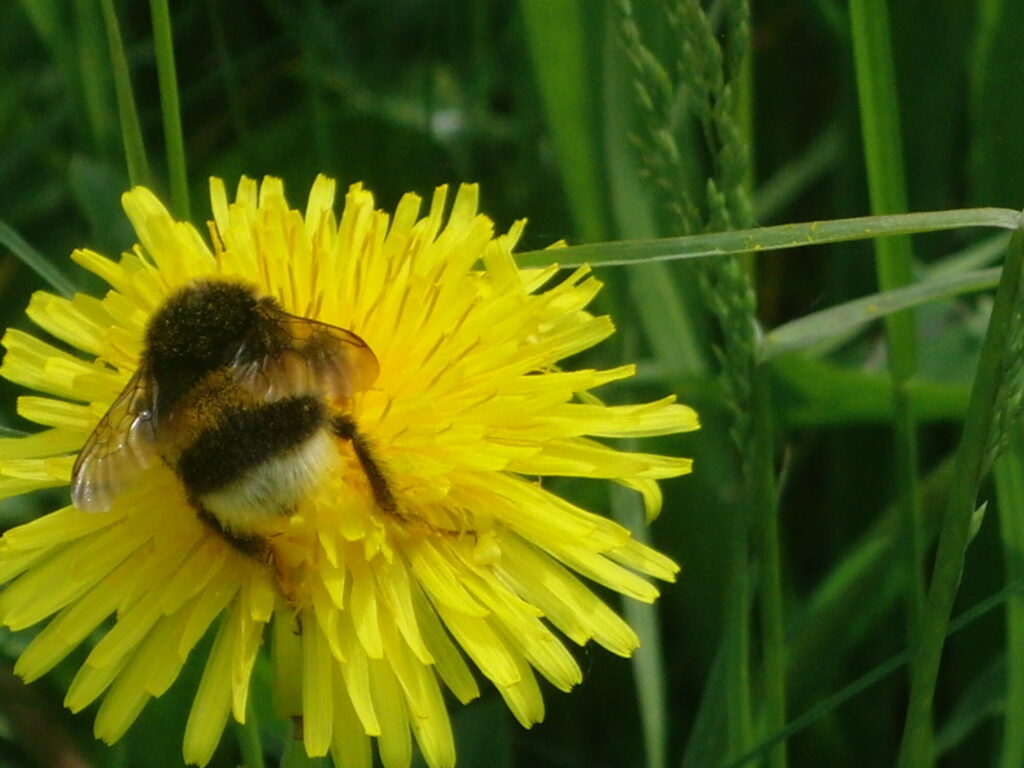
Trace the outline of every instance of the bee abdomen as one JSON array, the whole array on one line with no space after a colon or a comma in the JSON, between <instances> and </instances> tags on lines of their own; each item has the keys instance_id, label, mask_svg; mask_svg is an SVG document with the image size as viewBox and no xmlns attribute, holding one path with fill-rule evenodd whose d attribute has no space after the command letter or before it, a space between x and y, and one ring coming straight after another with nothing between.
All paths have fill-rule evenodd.
<instances>
[{"instance_id":1,"label":"bee abdomen","mask_svg":"<svg viewBox=\"0 0 1024 768\"><path fill-rule=\"evenodd\" d=\"M199 497L222 489L235 483L265 463L296 451L321 429L326 419L325 404L313 397L293 397L270 403L226 412L215 426L202 432L183 451L177 462L176 470L190 496Z\"/></svg>"}]
</instances>

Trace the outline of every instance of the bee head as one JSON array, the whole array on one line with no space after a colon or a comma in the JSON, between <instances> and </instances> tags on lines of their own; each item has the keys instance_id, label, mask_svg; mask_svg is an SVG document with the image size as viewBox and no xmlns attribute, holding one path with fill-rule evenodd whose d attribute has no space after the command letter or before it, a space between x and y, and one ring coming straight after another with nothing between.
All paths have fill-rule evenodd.
<instances>
[{"instance_id":1,"label":"bee head","mask_svg":"<svg viewBox=\"0 0 1024 768\"><path fill-rule=\"evenodd\" d=\"M245 285L223 281L202 281L191 284L172 296L152 318L147 330L146 347L153 375L158 382L174 379L194 381L213 370L240 362L240 355L252 359L263 353L260 347L261 300Z\"/></svg>"}]
</instances>

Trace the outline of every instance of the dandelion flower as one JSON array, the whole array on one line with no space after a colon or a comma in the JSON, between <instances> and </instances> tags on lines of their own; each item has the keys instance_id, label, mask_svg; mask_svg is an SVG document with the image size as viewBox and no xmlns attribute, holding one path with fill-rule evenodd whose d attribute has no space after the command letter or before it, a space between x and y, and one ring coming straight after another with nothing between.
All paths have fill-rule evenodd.
<instances>
[{"instance_id":1,"label":"dandelion flower","mask_svg":"<svg viewBox=\"0 0 1024 768\"><path fill-rule=\"evenodd\" d=\"M397 507L383 510L349 444L337 440L334 470L321 473L296 510L269 537L273 565L239 551L196 516L173 470L156 461L101 514L68 506L7 532L0 541L0 621L14 631L47 621L21 655L15 671L28 682L43 675L99 629L102 633L72 681L64 703L75 712L99 700L94 733L109 743L123 735L150 699L165 693L204 634L214 637L185 729L183 751L187 763L207 764L229 717L244 722L251 671L263 641L271 644L277 710L297 720L309 756L331 755L338 766L370 766L374 739L384 766L409 766L414 740L430 767L451 766L456 758L443 689L463 704L478 696L480 676L491 682L518 721L528 727L545 715L537 674L564 691L581 681L581 670L565 644L592 641L623 657L637 648L637 636L579 577L645 602L658 594L646 577L672 581L677 565L631 537L626 529L550 493L541 480L550 475L609 479L640 492L651 516L661 504L657 480L689 472L689 459L618 451L596 440L669 434L698 428L695 412L669 398L642 405L604 406L589 391L633 374L634 368L562 370L559 361L599 343L613 332L611 320L586 311L601 285L584 267L559 280L558 268L518 269L511 253L524 223L496 237L490 220L477 212L477 187L461 186L446 216L446 190L438 188L424 217L417 196L407 194L390 217L359 184L349 188L339 221L333 210L335 183L321 176L313 185L304 214L288 207L279 179L241 180L233 202L214 178L209 242L190 224L176 221L147 188L134 188L122 200L140 243L118 261L81 249L72 258L111 286L105 296L35 294L26 314L62 345L9 329L0 375L37 393L19 398L18 413L47 429L27 437L0 439L0 497L68 484L77 453L139 366L149 320L170 295L199 279L239 281L276 300L286 312L349 330L367 342L379 362L379 378L351 399L349 414L373 450Z\"/></svg>"}]
</instances>

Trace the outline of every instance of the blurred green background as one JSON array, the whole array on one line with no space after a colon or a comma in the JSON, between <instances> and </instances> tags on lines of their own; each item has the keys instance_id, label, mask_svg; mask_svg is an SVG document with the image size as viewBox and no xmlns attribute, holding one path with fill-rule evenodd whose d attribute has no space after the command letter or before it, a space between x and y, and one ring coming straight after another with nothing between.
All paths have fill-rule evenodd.
<instances>
[{"instance_id":1,"label":"blurred green background","mask_svg":"<svg viewBox=\"0 0 1024 768\"><path fill-rule=\"evenodd\" d=\"M521 251L565 238L573 243L676 235L639 167L630 137L638 129L631 77L610 5L600 0L394 0L385 4L368 0L179 0L171 6L194 221L208 218L207 177L281 176L297 208L317 173L367 185L386 209L410 189L427 196L438 183L481 182L483 208L502 230L522 216L530 219ZM468 707L452 706L461 767L720 765L722 705L713 669L722 638L727 525L738 501L738 467L727 445L728 414L717 388L712 326L696 297L693 268L676 262L655 275L647 267L603 268L598 310L612 312L621 333L577 365L611 365L637 359L639 377L605 393L611 403L675 394L701 411L702 433L643 443L642 449L696 457L695 474L664 484L665 509L649 535L683 566L680 581L664 588L659 607L665 736L656 738L665 761L646 752L633 666L600 650L578 649L586 681L569 696L547 688L548 719L528 732L518 728L492 691ZM815 721L790 740L791 766L887 766L898 748L907 691L905 670L897 670L837 709L822 704L825 698L905 647L890 509L894 497L891 414L881 328L874 325L837 346L779 359L771 367L781 483L780 507L790 715L817 710ZM101 287L65 258L77 246L115 254L134 242L118 200L128 184L107 46L98 0L27 0L0 4L0 219L86 290ZM910 211L985 206L1020 207L1024 197L1024 5L1020 0L904 0L890 8ZM869 214L847 6L832 0L774 0L753 3L750 114L756 220L761 225ZM149 709L124 741L110 750L90 740L90 716L71 717L59 706L76 658L28 689L19 688L9 669L26 637L4 635L0 647L0 766L50 766L57 753L91 766L180 766L180 739L196 669ZM917 406L926 514L936 519L991 300L984 296L932 304L919 311ZM995 765L1005 696L1005 629L998 609L967 627L948 644L937 702L937 740L946 765ZM761 322L769 327L877 289L869 241L761 256L756 265ZM168 182L148 4L121 2L117 5L156 192L167 198ZM957 612L996 592L1004 583L1000 533L990 513L969 551ZM6 248L0 250L0 326L29 327L22 310L42 281ZM922 270L985 238L975 230L916 237L914 245ZM47 492L0 503L4 526L27 520L61 503L61 494ZM637 17L655 50L671 50L674 42L657 20L659 1L636 0ZM610 509L610 491L601 485L564 482L558 488L593 509ZM16 388L0 381L1 425L29 429L13 412ZM213 766L237 765L237 746L229 728ZM268 760L273 764L283 731L266 720ZM706 158L693 152L693 175L702 179Z\"/></svg>"}]
</instances>

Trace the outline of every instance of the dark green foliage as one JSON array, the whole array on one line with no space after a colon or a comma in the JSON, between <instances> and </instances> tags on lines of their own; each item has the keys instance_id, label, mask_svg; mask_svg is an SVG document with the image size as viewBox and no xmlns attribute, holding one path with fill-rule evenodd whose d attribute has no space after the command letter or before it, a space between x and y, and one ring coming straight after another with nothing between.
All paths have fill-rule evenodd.
<instances>
[{"instance_id":1,"label":"dark green foliage","mask_svg":"<svg viewBox=\"0 0 1024 768\"><path fill-rule=\"evenodd\" d=\"M871 213L850 24L845 3L805 0L753 3L748 22L739 0L521 0L516 4L475 0L180 0L170 4L192 216L201 225L208 216L207 176L280 175L298 208L317 172L369 186L386 209L409 189L427 195L438 183L481 182L483 207L502 228L524 215L531 219L521 250L539 249L563 237L574 243L652 238L761 225L863 216ZM577 651L586 680L571 696L546 689L547 721L528 732L517 727L494 692L452 714L462 767L721 766L744 750L729 741L737 717L749 730L741 742L754 750L785 734L791 767L894 765L908 696L904 586L896 502L907 480L893 455L894 417L883 330L867 300L813 317L815 313L879 291L869 242L871 225L860 224L828 243L783 252L766 236L763 254L717 258L702 276L683 260L596 268L606 287L596 308L613 313L620 333L579 365L609 366L638 359L640 376L601 393L610 404L675 394L701 411L702 432L640 444L641 449L696 457L695 474L665 483L665 509L649 535L684 568L679 583L665 587L656 613L630 609L646 640L635 665L589 647ZM101 0L0 2L0 326L28 327L23 310L33 290L102 289L66 257L79 245L114 254L134 242L118 205L128 177ZM1024 1L911 0L889 8L903 166L907 202L912 211L1024 205ZM996 483L976 498L975 512L954 617L998 594L950 640L934 698L935 744L948 765L1019 765L1024 753L1024 609L1018 592L1023 542L1021 313L1011 323L983 464L995 464ZM950 212L898 231L914 232L915 280L937 281L880 297L882 307L915 309L917 370L907 385L907 404L919 423L920 536L930 565L948 496L997 274L972 270L1001 264L1006 242L988 243L978 225L1014 226L1010 212ZM60 708L71 663L24 691L9 674L24 639L5 634L0 645L0 765L25 768L47 765L20 722L23 701L41 728L92 768L180 765L180 739L199 666L194 658L181 679L112 750L92 742L87 715L73 718ZM764 549L736 553L750 463L749 430L768 435L778 480L781 592L784 610L786 730L765 728L763 648L749 639L764 631ZM117 12L153 186L169 202L171 191L149 4L119 2ZM279 764L287 732L270 711L266 668L259 664L252 696L268 765ZM582 505L629 517L632 503L593 483L564 482L558 489ZM0 503L3 524L15 524L63 503L52 491ZM749 658L749 713L730 711L738 657ZM245 734L229 727L212 767L238 766ZM13 409L16 388L0 380L0 426L25 430ZM613 244L588 252L595 261L629 261L631 247ZM755 362L773 394L769 401L743 389ZM721 237L700 253L742 252L744 242ZM793 246L813 235L803 227L789 232ZM753 57L742 61L747 33Z\"/></svg>"}]
</instances>

